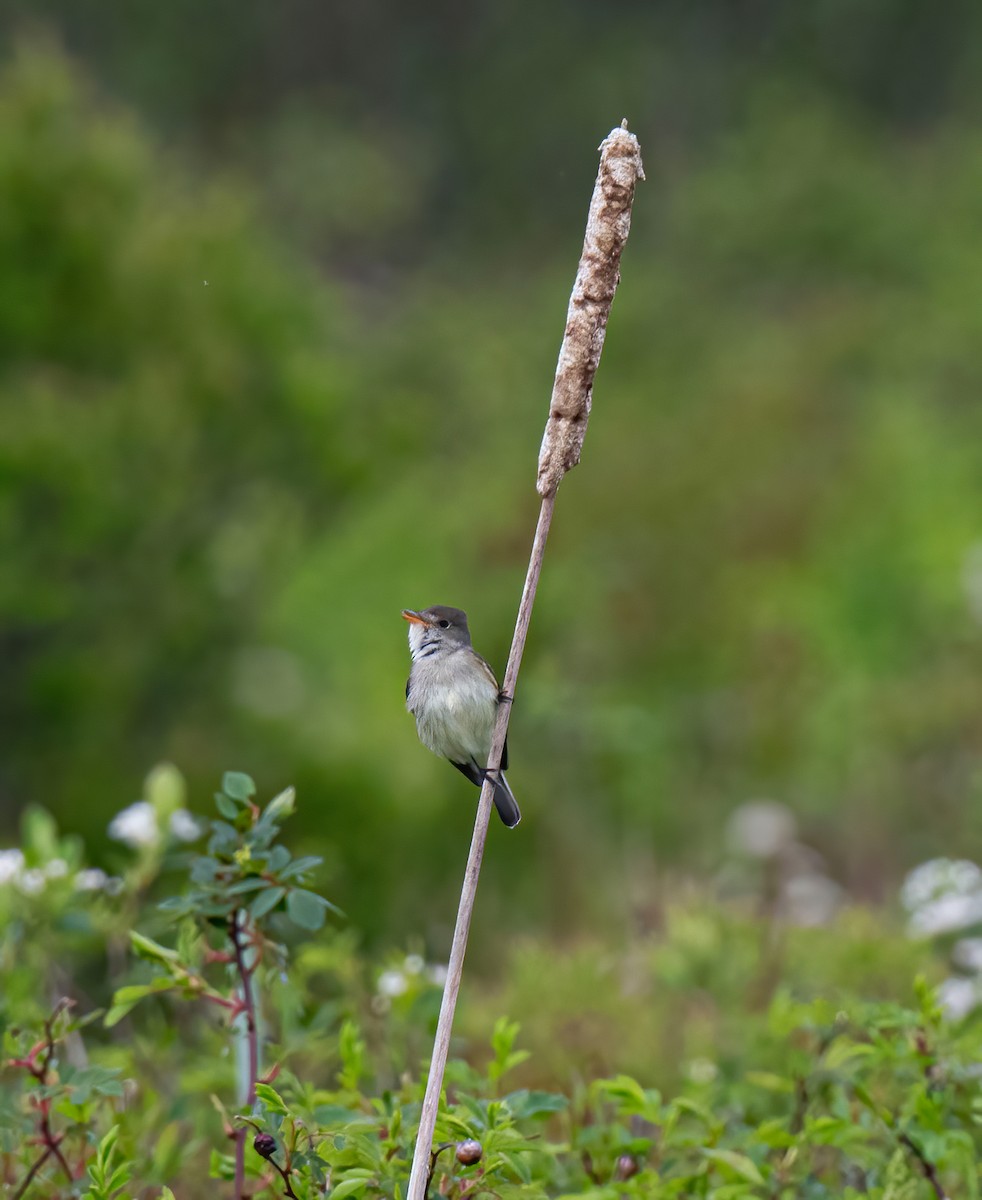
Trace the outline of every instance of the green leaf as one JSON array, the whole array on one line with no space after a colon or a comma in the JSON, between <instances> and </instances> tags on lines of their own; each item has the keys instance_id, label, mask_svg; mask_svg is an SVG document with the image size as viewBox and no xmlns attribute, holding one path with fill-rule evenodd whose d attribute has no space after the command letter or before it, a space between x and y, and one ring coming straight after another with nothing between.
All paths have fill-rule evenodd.
<instances>
[{"instance_id":1,"label":"green leaf","mask_svg":"<svg viewBox=\"0 0 982 1200\"><path fill-rule=\"evenodd\" d=\"M250 906L250 914L253 919L259 919L273 910L282 900L286 894L286 889L282 887L270 887L255 897Z\"/></svg>"},{"instance_id":2,"label":"green leaf","mask_svg":"<svg viewBox=\"0 0 982 1200\"><path fill-rule=\"evenodd\" d=\"M221 890L227 895L240 895L267 886L266 882L260 875L251 875L245 878L223 886L219 885L215 890Z\"/></svg>"},{"instance_id":3,"label":"green leaf","mask_svg":"<svg viewBox=\"0 0 982 1200\"><path fill-rule=\"evenodd\" d=\"M145 997L152 994L159 994L167 990L171 990L177 986L175 981L166 977L161 977L146 985L134 985L121 988L114 993L112 1005L104 1018L104 1025L109 1028L113 1027L124 1017Z\"/></svg>"},{"instance_id":4,"label":"green leaf","mask_svg":"<svg viewBox=\"0 0 982 1200\"><path fill-rule=\"evenodd\" d=\"M130 931L129 935L132 948L140 957L159 962L167 966L179 961L179 956L175 950L167 948L135 931Z\"/></svg>"},{"instance_id":5,"label":"green leaf","mask_svg":"<svg viewBox=\"0 0 982 1200\"><path fill-rule=\"evenodd\" d=\"M251 777L246 774L238 772L227 772L223 775L222 790L230 799L247 802L256 791L256 787Z\"/></svg>"},{"instance_id":6,"label":"green leaf","mask_svg":"<svg viewBox=\"0 0 982 1200\"><path fill-rule=\"evenodd\" d=\"M294 787L288 787L268 803L262 815L262 821L266 823L276 823L291 815L295 809L295 791Z\"/></svg>"},{"instance_id":7,"label":"green leaf","mask_svg":"<svg viewBox=\"0 0 982 1200\"><path fill-rule=\"evenodd\" d=\"M329 1196L335 1200L344 1200L344 1197L352 1196L364 1190L367 1186L369 1180L352 1178L343 1181L330 1191Z\"/></svg>"},{"instance_id":8,"label":"green leaf","mask_svg":"<svg viewBox=\"0 0 982 1200\"><path fill-rule=\"evenodd\" d=\"M568 1098L560 1094L541 1091L531 1091L523 1089L506 1096L505 1101L511 1113L517 1120L539 1117L565 1111L569 1105Z\"/></svg>"},{"instance_id":9,"label":"green leaf","mask_svg":"<svg viewBox=\"0 0 982 1200\"><path fill-rule=\"evenodd\" d=\"M789 1094L794 1092L795 1086L792 1080L773 1073L758 1071L748 1071L745 1076L747 1082L769 1091Z\"/></svg>"},{"instance_id":10,"label":"green leaf","mask_svg":"<svg viewBox=\"0 0 982 1200\"><path fill-rule=\"evenodd\" d=\"M328 902L316 894L305 889L292 889L287 896L287 913L291 920L300 927L313 931L320 929L324 923Z\"/></svg>"},{"instance_id":11,"label":"green leaf","mask_svg":"<svg viewBox=\"0 0 982 1200\"><path fill-rule=\"evenodd\" d=\"M219 813L229 821L234 821L238 816L241 810L239 805L233 800L223 793L216 793L215 797L216 803Z\"/></svg>"},{"instance_id":12,"label":"green leaf","mask_svg":"<svg viewBox=\"0 0 982 1200\"><path fill-rule=\"evenodd\" d=\"M321 865L323 861L322 856L303 856L290 862L278 872L282 878L293 878L313 869Z\"/></svg>"},{"instance_id":13,"label":"green leaf","mask_svg":"<svg viewBox=\"0 0 982 1200\"><path fill-rule=\"evenodd\" d=\"M28 860L40 864L46 863L59 855L58 836L57 826L53 817L47 810L36 805L30 805L25 810L21 820L22 842L28 855Z\"/></svg>"},{"instance_id":14,"label":"green leaf","mask_svg":"<svg viewBox=\"0 0 982 1200\"><path fill-rule=\"evenodd\" d=\"M726 1166L741 1178L749 1182L762 1185L765 1181L756 1164L747 1156L732 1150L709 1148L703 1148L702 1152L704 1156L712 1161Z\"/></svg>"},{"instance_id":15,"label":"green leaf","mask_svg":"<svg viewBox=\"0 0 982 1200\"><path fill-rule=\"evenodd\" d=\"M267 1110L284 1115L289 1115L289 1110L279 1093L270 1085L258 1082L255 1086L256 1097L266 1106Z\"/></svg>"},{"instance_id":16,"label":"green leaf","mask_svg":"<svg viewBox=\"0 0 982 1200\"><path fill-rule=\"evenodd\" d=\"M267 867L270 872L274 874L278 873L290 863L290 855L285 846L277 845L269 853L267 860Z\"/></svg>"}]
</instances>

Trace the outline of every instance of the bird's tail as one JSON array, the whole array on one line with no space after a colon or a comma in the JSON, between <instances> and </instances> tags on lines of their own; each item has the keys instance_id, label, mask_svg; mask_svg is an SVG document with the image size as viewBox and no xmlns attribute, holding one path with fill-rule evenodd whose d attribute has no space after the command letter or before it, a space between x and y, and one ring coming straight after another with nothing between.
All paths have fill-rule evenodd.
<instances>
[{"instance_id":1,"label":"bird's tail","mask_svg":"<svg viewBox=\"0 0 982 1200\"><path fill-rule=\"evenodd\" d=\"M499 771L494 781L494 802L499 815L506 827L513 828L521 821L521 812L503 772Z\"/></svg>"}]
</instances>

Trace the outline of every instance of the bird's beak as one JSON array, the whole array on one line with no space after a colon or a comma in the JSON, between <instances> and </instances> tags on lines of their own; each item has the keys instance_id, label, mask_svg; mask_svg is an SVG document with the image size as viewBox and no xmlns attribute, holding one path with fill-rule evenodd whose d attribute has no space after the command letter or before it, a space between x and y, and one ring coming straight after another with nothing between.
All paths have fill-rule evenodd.
<instances>
[{"instance_id":1,"label":"bird's beak","mask_svg":"<svg viewBox=\"0 0 982 1200\"><path fill-rule=\"evenodd\" d=\"M429 622L418 612L411 610L402 610L402 617L410 623L428 626Z\"/></svg>"}]
</instances>

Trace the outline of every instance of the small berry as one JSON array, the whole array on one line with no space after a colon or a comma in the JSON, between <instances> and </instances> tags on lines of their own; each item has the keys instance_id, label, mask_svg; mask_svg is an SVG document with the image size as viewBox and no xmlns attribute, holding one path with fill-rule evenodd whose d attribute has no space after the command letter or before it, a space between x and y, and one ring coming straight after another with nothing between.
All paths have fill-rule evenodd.
<instances>
[{"instance_id":1,"label":"small berry","mask_svg":"<svg viewBox=\"0 0 982 1200\"><path fill-rule=\"evenodd\" d=\"M483 1153L483 1149L480 1142L473 1139L469 1139L457 1143L456 1150L456 1157L458 1162L466 1166L473 1165L481 1160Z\"/></svg>"},{"instance_id":2,"label":"small berry","mask_svg":"<svg viewBox=\"0 0 982 1200\"><path fill-rule=\"evenodd\" d=\"M273 1136L267 1133L258 1133L255 1138L253 1144L255 1150L263 1159L269 1159L275 1152L277 1147L276 1140Z\"/></svg>"}]
</instances>

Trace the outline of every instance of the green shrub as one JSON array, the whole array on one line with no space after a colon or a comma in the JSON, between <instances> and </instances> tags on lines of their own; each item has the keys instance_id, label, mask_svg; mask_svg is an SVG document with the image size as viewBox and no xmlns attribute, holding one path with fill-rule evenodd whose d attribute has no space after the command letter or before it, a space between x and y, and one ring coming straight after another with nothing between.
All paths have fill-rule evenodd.
<instances>
[{"instance_id":1,"label":"green shrub","mask_svg":"<svg viewBox=\"0 0 982 1200\"><path fill-rule=\"evenodd\" d=\"M25 822L25 848L0 860L0 953L11 985L0 997L3 1049L0 1102L0 1172L14 1196L114 1198L213 1195L215 1177L233 1195L403 1197L407 1181L439 982L418 953L367 963L348 934L321 928L332 906L311 887L320 862L291 856L278 832L295 807L291 789L261 806L248 775L226 774L207 830L184 810L180 776L160 767L148 779L147 798L115 823L131 847L119 878L93 877L79 841L61 838L50 819L35 811ZM775 958L769 920L693 899L670 914L664 931L622 957L587 947L573 954L525 947L496 991L465 990L462 1030L470 1032L470 1053L449 1063L431 1163L433 1191L458 1199L485 1191L516 1197L699 1196L720 1199L976 1197L982 1140L977 1075L982 1019L947 1020L913 967L931 959L870 914L848 914L830 929L784 930L784 952ZM101 989L92 961L105 954L113 993L101 1013L80 981ZM178 890L158 906L148 893L177 868L185 878ZM529 1012L529 1037L499 1012L507 999ZM184 840L208 836L200 852L190 853ZM72 996L49 1006L55 988ZM603 1038L582 1038L592 1022Z\"/></svg>"}]
</instances>

